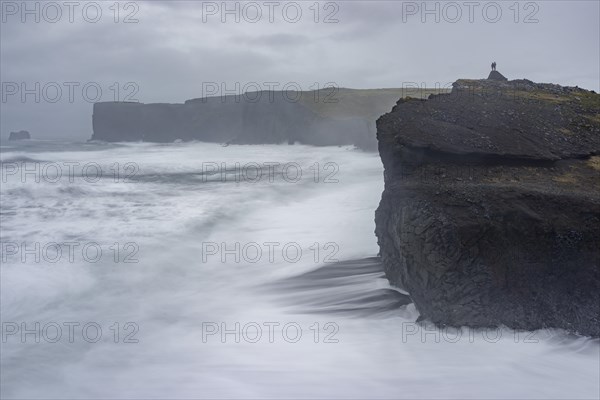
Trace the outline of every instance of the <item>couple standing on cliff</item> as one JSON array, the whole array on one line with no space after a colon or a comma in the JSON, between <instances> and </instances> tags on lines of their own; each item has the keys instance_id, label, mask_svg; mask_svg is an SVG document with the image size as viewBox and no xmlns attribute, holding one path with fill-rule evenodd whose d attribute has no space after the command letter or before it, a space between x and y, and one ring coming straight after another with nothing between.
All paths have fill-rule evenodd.
<instances>
[{"instance_id":1,"label":"couple standing on cliff","mask_svg":"<svg viewBox=\"0 0 600 400\"><path fill-rule=\"evenodd\" d=\"M497 70L496 69L496 62L494 61L491 65L492 72L493 71Z\"/></svg>"}]
</instances>

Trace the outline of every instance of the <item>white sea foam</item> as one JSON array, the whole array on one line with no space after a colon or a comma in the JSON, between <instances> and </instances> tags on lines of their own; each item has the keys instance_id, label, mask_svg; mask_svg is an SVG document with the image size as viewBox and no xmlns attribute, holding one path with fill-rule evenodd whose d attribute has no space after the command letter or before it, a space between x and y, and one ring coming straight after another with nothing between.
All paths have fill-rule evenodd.
<instances>
[{"instance_id":1,"label":"white sea foam","mask_svg":"<svg viewBox=\"0 0 600 400\"><path fill-rule=\"evenodd\" d=\"M558 331L516 332L505 328L497 331L441 330L413 324L418 314L411 305L371 317L357 314L311 313L279 300L279 294L270 291L279 281L319 267L327 254L340 261L375 256L378 250L374 230L374 215L383 187L382 165L377 155L341 148L318 148L303 146L221 146L203 143L160 145L138 143L121 145L73 144L2 148L2 160L12 166L37 160L41 163L97 163L105 172L132 162L137 169L126 180L108 174L96 182L87 182L78 170L75 182L26 179L12 173L1 183L1 237L5 259L1 268L1 305L4 339L2 345L2 398L503 398L599 398L599 341L570 336ZM201 175L203 169L224 163L233 169L228 178L236 177L235 167L275 162L298 164L304 177L294 184L291 169L285 177L274 173L270 183L268 168L259 182L223 180L219 175ZM30 246L79 242L72 262L65 255L55 263L34 260L33 254L6 255L6 242L20 246L25 242ZM258 244L263 253L256 263L242 254L238 263L227 251L236 245ZM370 276L336 291L388 287L386 280ZM90 321L102 328L102 338L94 344L85 340L79 330ZM92 242L102 247L103 257L94 263L82 256L81 247ZM24 322L29 330L39 321L42 332L21 337L21 332L8 336L8 330ZM279 251L292 242L302 248L302 257L294 263ZM231 331L240 323L240 343L233 334L221 335L222 324ZM55 343L48 343L54 337L53 322L62 327L62 338ZM65 323L79 323L71 344ZM280 243L271 261L264 243ZM217 246L216 254L203 257L207 242ZM122 343L138 327L132 338L139 343ZM269 340L269 323L280 323L272 329L273 339ZM300 327L302 335L294 344L296 327ZM259 326L263 336L252 344ZM123 262L128 255L138 263ZM115 260L115 242L121 251ZM315 168L321 171L315 183Z\"/></svg>"}]
</instances>

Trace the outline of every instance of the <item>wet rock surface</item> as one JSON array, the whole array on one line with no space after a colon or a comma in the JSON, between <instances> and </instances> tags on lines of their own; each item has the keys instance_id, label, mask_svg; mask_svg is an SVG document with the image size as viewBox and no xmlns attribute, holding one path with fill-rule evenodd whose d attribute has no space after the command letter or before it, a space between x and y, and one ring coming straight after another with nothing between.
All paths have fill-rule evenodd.
<instances>
[{"instance_id":1,"label":"wet rock surface","mask_svg":"<svg viewBox=\"0 0 600 400\"><path fill-rule=\"evenodd\" d=\"M269 285L268 288L280 294L280 301L290 305L294 312L313 314L335 314L360 317L376 317L391 312L398 312L413 301L407 295L378 283L385 276L379 256L364 259L348 260L325 264L314 270L300 275L280 280Z\"/></svg>"}]
</instances>

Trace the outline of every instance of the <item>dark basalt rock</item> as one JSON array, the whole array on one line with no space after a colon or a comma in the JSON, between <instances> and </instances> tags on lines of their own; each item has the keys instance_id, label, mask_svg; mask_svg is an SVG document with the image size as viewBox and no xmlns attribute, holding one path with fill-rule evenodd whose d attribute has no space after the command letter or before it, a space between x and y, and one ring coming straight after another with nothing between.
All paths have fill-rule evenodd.
<instances>
[{"instance_id":1,"label":"dark basalt rock","mask_svg":"<svg viewBox=\"0 0 600 400\"><path fill-rule=\"evenodd\" d=\"M22 130L21 131L15 132L10 132L8 141L26 140L31 139L30 133L28 131Z\"/></svg>"},{"instance_id":2,"label":"dark basalt rock","mask_svg":"<svg viewBox=\"0 0 600 400\"><path fill-rule=\"evenodd\" d=\"M487 79L490 80L503 81L507 81L509 80L496 70L492 70L489 75Z\"/></svg>"},{"instance_id":3,"label":"dark basalt rock","mask_svg":"<svg viewBox=\"0 0 600 400\"><path fill-rule=\"evenodd\" d=\"M600 142L600 95L581 89L521 80L503 82L484 80L458 80L450 94L432 96L427 100L401 99L393 110L377 121L379 149L385 169L385 188L376 216L376 233L386 274L391 283L408 291L422 317L441 325L484 327L503 325L518 329L532 330L547 327L562 328L588 336L600 336Z\"/></svg>"}]
</instances>

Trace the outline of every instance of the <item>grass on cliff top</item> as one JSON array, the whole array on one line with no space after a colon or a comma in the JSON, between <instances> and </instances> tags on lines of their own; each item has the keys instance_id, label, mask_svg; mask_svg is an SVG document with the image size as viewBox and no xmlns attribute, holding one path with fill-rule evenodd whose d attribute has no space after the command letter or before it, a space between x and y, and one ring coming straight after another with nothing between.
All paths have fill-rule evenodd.
<instances>
[{"instance_id":1,"label":"grass on cliff top","mask_svg":"<svg viewBox=\"0 0 600 400\"><path fill-rule=\"evenodd\" d=\"M593 169L599 171L600 171L600 156L593 156L587 161L587 165Z\"/></svg>"},{"instance_id":2,"label":"grass on cliff top","mask_svg":"<svg viewBox=\"0 0 600 400\"><path fill-rule=\"evenodd\" d=\"M317 91L303 92L299 102L321 116L326 117L336 117L340 118L349 117L363 117L375 119L391 110L398 100L403 97L409 97L427 99L430 94L447 93L450 90L442 89L397 88L379 89L357 89L335 88L326 88Z\"/></svg>"},{"instance_id":3,"label":"grass on cliff top","mask_svg":"<svg viewBox=\"0 0 600 400\"><path fill-rule=\"evenodd\" d=\"M557 175L552 176L552 181L560 185L562 189L568 188L568 190L579 190L587 193L591 195L597 196L600 186L600 182L597 178L600 170L600 156L593 156L586 160L578 160L568 167L569 169Z\"/></svg>"},{"instance_id":4,"label":"grass on cliff top","mask_svg":"<svg viewBox=\"0 0 600 400\"><path fill-rule=\"evenodd\" d=\"M562 92L558 91L558 86L554 92L549 84L546 88L538 88L527 90L523 83L502 82L483 80L460 79L458 82L475 93L487 93L492 94L497 93L499 88L503 92L510 98L555 103L557 104L569 102L579 106L583 109L590 112L600 112L600 94L584 90L566 91Z\"/></svg>"}]
</instances>

